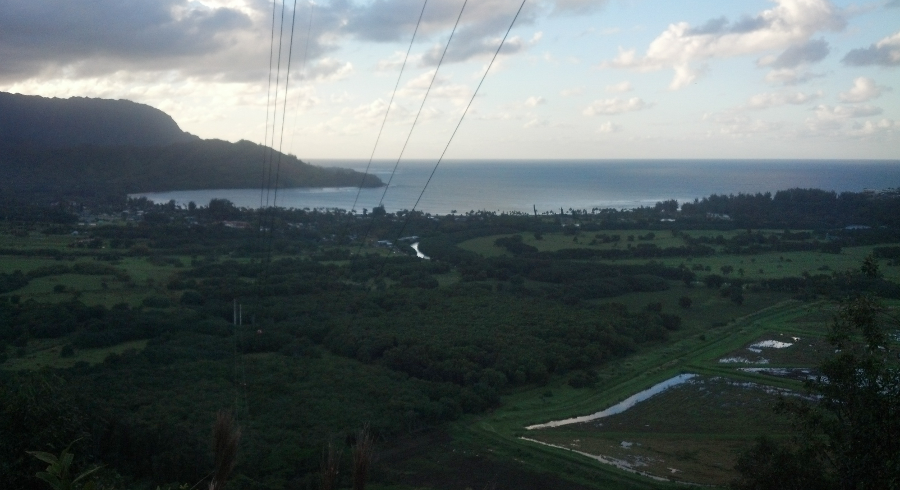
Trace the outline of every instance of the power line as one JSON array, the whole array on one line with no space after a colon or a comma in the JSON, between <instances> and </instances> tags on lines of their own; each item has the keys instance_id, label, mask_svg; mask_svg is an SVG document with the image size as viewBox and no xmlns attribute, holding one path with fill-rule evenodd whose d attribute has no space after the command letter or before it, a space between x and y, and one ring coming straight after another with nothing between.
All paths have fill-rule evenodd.
<instances>
[{"instance_id":1,"label":"power line","mask_svg":"<svg viewBox=\"0 0 900 490\"><path fill-rule=\"evenodd\" d=\"M403 225L400 230L398 238L402 235L413 213L417 207L451 144L467 113L474 101L481 87L505 42L508 36L523 8L527 0L523 0L499 45L465 109L432 171L413 207L408 213Z\"/></svg>"},{"instance_id":2,"label":"power line","mask_svg":"<svg viewBox=\"0 0 900 490\"><path fill-rule=\"evenodd\" d=\"M273 208L276 206L279 182L281 161L283 155L282 151L288 99L289 91L290 74L292 58L292 53L294 32L296 17L296 0L293 3L292 16L291 33L290 38L284 97L283 106L283 111L279 142L274 188L273 201ZM274 222L274 213L273 220Z\"/></svg>"},{"instance_id":3,"label":"power line","mask_svg":"<svg viewBox=\"0 0 900 490\"><path fill-rule=\"evenodd\" d=\"M271 141L268 152L270 156L268 164L268 179L266 183L266 208L269 204L269 195L271 190L272 168L272 157L274 150L275 133L277 121L278 96L280 80L281 57L283 45L284 19L285 6L282 1L278 55L276 69L275 98L273 106L272 131L271 136Z\"/></svg>"},{"instance_id":4,"label":"power line","mask_svg":"<svg viewBox=\"0 0 900 490\"><path fill-rule=\"evenodd\" d=\"M311 29L315 4L314 2L309 2L310 9L307 33L300 70L302 74L305 70L305 68L311 34ZM291 140L289 146L289 153L292 153L294 141L296 134L296 127L299 114L301 101L298 99L295 109L295 114L294 121L292 125L293 130L291 134Z\"/></svg>"},{"instance_id":5,"label":"power line","mask_svg":"<svg viewBox=\"0 0 900 490\"><path fill-rule=\"evenodd\" d=\"M438 73L457 28L468 1L469 0L465 0L461 8L449 38L443 51L417 113L401 150L379 202L379 206L383 206L383 202L392 182L394 176L417 123L435 81ZM357 254L358 256L374 223L375 217L373 212L373 216L358 248Z\"/></svg>"},{"instance_id":6,"label":"power line","mask_svg":"<svg viewBox=\"0 0 900 490\"><path fill-rule=\"evenodd\" d=\"M428 0L424 0L422 8L407 51L405 56L394 88L388 104L371 154L369 159L363 176L360 182L359 188L352 206L351 211L355 210L362 188L369 173L370 167L372 162L390 111L393 101L395 97L412 48L426 8Z\"/></svg>"},{"instance_id":7,"label":"power line","mask_svg":"<svg viewBox=\"0 0 900 490\"><path fill-rule=\"evenodd\" d=\"M269 154L267 146L268 140L269 117L271 102L272 76L272 69L274 54L274 32L277 5L277 1L273 0L271 29L270 42L270 52L268 78L267 93L266 118L264 136L262 143L263 150L261 187L260 198L260 210L262 210L267 177L267 158ZM257 236L262 226L262 213L259 214L259 225L257 228Z\"/></svg>"},{"instance_id":8,"label":"power line","mask_svg":"<svg viewBox=\"0 0 900 490\"><path fill-rule=\"evenodd\" d=\"M424 107L426 101L436 79L437 75L460 21L462 15L467 4L468 0L465 0L461 8L447 43L440 58L434 73L424 96L422 102L411 127L391 174L380 201L378 205L383 205L383 201L401 159L411 137L418 120Z\"/></svg>"}]
</instances>

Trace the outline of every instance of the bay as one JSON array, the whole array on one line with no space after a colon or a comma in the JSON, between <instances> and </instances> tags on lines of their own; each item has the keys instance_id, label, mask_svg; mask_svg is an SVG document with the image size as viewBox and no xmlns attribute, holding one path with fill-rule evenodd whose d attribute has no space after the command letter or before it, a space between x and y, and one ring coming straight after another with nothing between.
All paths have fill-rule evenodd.
<instances>
[{"instance_id":1,"label":"bay","mask_svg":"<svg viewBox=\"0 0 900 490\"><path fill-rule=\"evenodd\" d=\"M424 193L422 191L434 168L434 161L411 160L401 162L388 188L361 189L355 211L370 210L381 202L389 212L414 208L427 213L446 214L453 212L482 211L539 213L573 209L629 209L671 199L685 202L715 194L762 193L794 188L814 188L839 192L900 187L900 161L798 160L447 160L440 165ZM225 198L240 207L256 208L273 204L287 208L307 208L352 209L358 188L286 189L263 191L255 189L192 190L135 194L161 204L173 200L184 207L191 201L203 207L213 198ZM316 165L365 171L367 160L315 160L309 162ZM378 160L373 163L369 171L388 183L395 161Z\"/></svg>"}]
</instances>

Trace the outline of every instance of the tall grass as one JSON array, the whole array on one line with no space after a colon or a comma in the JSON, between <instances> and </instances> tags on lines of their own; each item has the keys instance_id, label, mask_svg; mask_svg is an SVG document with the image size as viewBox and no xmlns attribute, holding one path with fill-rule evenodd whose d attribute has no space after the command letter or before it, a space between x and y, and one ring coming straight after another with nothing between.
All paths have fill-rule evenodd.
<instances>
[{"instance_id":1,"label":"tall grass","mask_svg":"<svg viewBox=\"0 0 900 490\"><path fill-rule=\"evenodd\" d=\"M240 427L236 426L232 413L227 411L219 411L217 415L216 421L213 427L213 439L214 461L215 465L212 479L209 485L209 490L224 490L227 480L236 465L237 448L241 435Z\"/></svg>"},{"instance_id":2,"label":"tall grass","mask_svg":"<svg viewBox=\"0 0 900 490\"><path fill-rule=\"evenodd\" d=\"M355 444L352 451L353 461L353 490L364 490L373 459L374 455L374 443L370 428L367 424L359 433Z\"/></svg>"}]
</instances>

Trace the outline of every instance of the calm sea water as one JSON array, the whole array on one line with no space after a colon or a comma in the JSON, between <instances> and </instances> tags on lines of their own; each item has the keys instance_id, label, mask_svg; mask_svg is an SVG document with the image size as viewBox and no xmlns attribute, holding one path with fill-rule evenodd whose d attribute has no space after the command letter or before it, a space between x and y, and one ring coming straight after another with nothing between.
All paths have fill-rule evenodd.
<instances>
[{"instance_id":1,"label":"calm sea water","mask_svg":"<svg viewBox=\"0 0 900 490\"><path fill-rule=\"evenodd\" d=\"M442 214L474 210L538 212L574 209L613 208L622 209L653 205L659 201L673 199L684 202L714 194L727 194L769 192L791 188L817 188L839 192L900 187L900 161L880 161L662 160L461 160L442 162L416 209L429 213ZM389 189L363 189L355 209L359 212L364 208L371 209L382 202L390 212L413 207L433 168L434 161L405 161L400 164ZM357 194L357 188L330 188L326 189L279 189L276 205L289 208L331 208L350 209ZM258 189L201 190L137 194L158 202L175 201L183 206L191 201L205 206L212 198L226 198L241 207L260 207L262 193ZM366 161L353 160L316 160L312 164L365 170ZM375 161L370 171L387 183L394 161ZM270 193L267 201L271 203L274 195Z\"/></svg>"}]
</instances>

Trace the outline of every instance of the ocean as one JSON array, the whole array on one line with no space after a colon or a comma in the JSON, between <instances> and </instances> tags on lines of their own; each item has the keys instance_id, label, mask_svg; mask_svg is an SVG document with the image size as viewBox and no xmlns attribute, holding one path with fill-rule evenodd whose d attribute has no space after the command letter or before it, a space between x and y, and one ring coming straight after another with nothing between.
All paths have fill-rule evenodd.
<instances>
[{"instance_id":1,"label":"ocean","mask_svg":"<svg viewBox=\"0 0 900 490\"><path fill-rule=\"evenodd\" d=\"M608 208L625 209L652 205L663 200L691 201L713 194L762 193L794 188L816 188L839 192L900 187L900 161L794 160L448 160L441 163L416 209L434 214L464 213L468 211L523 212L527 213L579 209L587 210ZM383 203L388 212L413 208L434 166L434 161L412 160L401 162L389 188L363 189L355 208L358 213ZM228 199L239 207L257 208L274 202L275 193L252 189L196 190L135 194L161 203L173 200L183 206L192 201L202 206L214 198ZM324 189L279 189L274 204L286 208L332 208L351 209L357 194L357 188L328 188ZM315 160L309 162L315 165L365 170L366 160ZM370 171L387 183L395 162L378 160L372 163Z\"/></svg>"}]
</instances>

